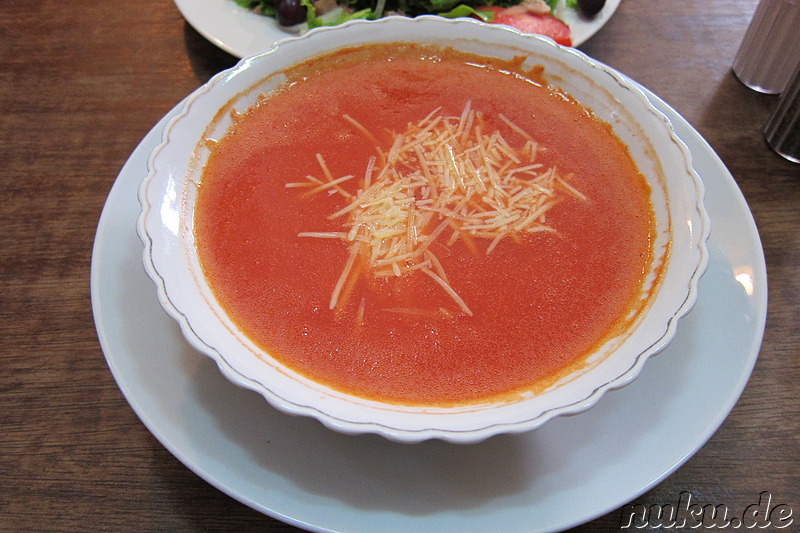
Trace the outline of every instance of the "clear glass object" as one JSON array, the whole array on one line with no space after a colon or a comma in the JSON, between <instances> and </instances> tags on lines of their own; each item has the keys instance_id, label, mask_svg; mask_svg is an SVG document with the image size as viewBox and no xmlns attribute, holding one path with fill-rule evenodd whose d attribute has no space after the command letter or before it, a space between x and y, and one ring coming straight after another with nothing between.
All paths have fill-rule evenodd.
<instances>
[{"instance_id":1,"label":"clear glass object","mask_svg":"<svg viewBox=\"0 0 800 533\"><path fill-rule=\"evenodd\" d=\"M764 93L779 94L800 62L800 0L761 0L758 5L733 62L733 72L742 83L752 89Z\"/></svg>"},{"instance_id":2,"label":"clear glass object","mask_svg":"<svg viewBox=\"0 0 800 533\"><path fill-rule=\"evenodd\" d=\"M776 108L766 125L764 132L766 141L775 152L793 162L800 163L800 66L797 67L782 93Z\"/></svg>"}]
</instances>

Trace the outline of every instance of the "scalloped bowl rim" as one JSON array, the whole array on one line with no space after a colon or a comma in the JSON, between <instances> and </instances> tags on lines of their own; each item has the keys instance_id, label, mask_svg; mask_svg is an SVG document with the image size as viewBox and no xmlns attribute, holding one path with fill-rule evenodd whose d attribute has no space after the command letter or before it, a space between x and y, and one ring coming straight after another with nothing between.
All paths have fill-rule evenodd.
<instances>
[{"instance_id":1,"label":"scalloped bowl rim","mask_svg":"<svg viewBox=\"0 0 800 533\"><path fill-rule=\"evenodd\" d=\"M703 205L704 186L692 166L688 148L677 136L669 120L624 76L579 51L557 45L550 39L524 34L507 27L487 25L466 19L422 18L389 17L376 21L352 21L338 27L316 29L302 36L285 39L266 52L241 60L237 65L218 74L186 98L180 112L168 122L161 141L148 158L148 173L139 187L140 214L136 229L144 245L143 262L147 274L155 282L162 307L178 322L186 339L199 351L215 360L222 373L232 382L260 393L269 403L285 413L314 417L332 430L350 434L375 433L398 442L417 442L433 438L460 443L478 442L496 434L530 431L556 416L579 414L594 405L604 393L634 381L647 359L662 350L673 339L679 319L693 307L697 297L697 284L708 263L707 243L711 223ZM664 276L658 279L647 312L622 341L585 370L536 395L511 402L444 408L394 406L350 396L314 383L273 361L265 365L265 355L238 331L217 305L193 255L191 221L187 221L187 185L192 179L190 168L201 140L207 138L210 119L237 94L248 93L250 100L236 97L239 111L251 104L255 95L280 83L280 77L273 74L303 60L340 48L371 42L428 41L491 56L522 52L545 64L545 72L556 74L550 82L562 87L614 127L641 166L651 164L660 177L653 185L657 216L667 229ZM646 145L636 148L643 134Z\"/></svg>"}]
</instances>

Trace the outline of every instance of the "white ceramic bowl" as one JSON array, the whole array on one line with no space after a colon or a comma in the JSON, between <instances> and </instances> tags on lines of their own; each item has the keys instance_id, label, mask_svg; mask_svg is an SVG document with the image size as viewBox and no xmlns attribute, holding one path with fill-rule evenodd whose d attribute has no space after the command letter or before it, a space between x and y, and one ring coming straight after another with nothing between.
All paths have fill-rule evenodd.
<instances>
[{"instance_id":1,"label":"white ceramic bowl","mask_svg":"<svg viewBox=\"0 0 800 533\"><path fill-rule=\"evenodd\" d=\"M356 21L336 28L316 30L298 38L282 41L265 53L241 61L236 67L219 74L187 98L182 111L167 125L162 142L149 157L149 173L138 191L142 210L137 229L145 245L144 266L156 284L162 305L180 324L185 337L198 350L213 358L229 381L261 393L273 406L287 413L314 417L330 428L347 433L377 433L395 441L414 442L435 438L464 443L475 442L499 433L528 431L556 416L579 413L594 405L606 391L631 383L649 357L663 349L673 337L680 317L690 310L696 299L697 283L707 264L706 240L709 234L709 220L702 205L703 185L692 168L688 150L674 132L668 120L652 106L640 90L620 74L573 49L561 48L549 40L467 20L446 20L436 17L388 18L375 22ZM214 122L221 109L231 105L241 112L254 102L258 94L276 87L283 79L277 73L301 61L341 48L365 43L411 41L445 45L486 56L506 58L528 55L528 64L544 63L549 82L568 92L610 125L628 147L637 165L650 182L657 223L656 261L666 261L661 279L651 274L644 289L653 291L646 311L634 326L590 356L587 365L540 393L521 397L519 401L448 408L406 407L386 404L346 395L304 378L276 362L240 333L216 302L202 274L193 241L192 216L196 181L209 152L201 140L222 135L231 122Z\"/></svg>"}]
</instances>

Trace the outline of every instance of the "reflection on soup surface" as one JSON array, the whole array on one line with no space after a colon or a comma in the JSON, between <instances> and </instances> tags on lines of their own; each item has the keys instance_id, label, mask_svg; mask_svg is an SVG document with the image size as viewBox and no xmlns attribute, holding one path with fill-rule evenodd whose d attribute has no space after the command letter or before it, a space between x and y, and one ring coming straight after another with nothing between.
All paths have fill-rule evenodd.
<instances>
[{"instance_id":1,"label":"reflection on soup surface","mask_svg":"<svg viewBox=\"0 0 800 533\"><path fill-rule=\"evenodd\" d=\"M445 406L499 399L539 388L581 363L590 351L624 329L643 304L642 285L653 261L654 216L645 180L612 130L570 97L548 86L541 68L523 69L520 60L506 62L423 45L393 44L343 50L291 68L287 82L239 116L223 138L213 143L195 204L195 237L204 273L223 309L250 339L288 367L313 380L345 392L390 403Z\"/></svg>"}]
</instances>

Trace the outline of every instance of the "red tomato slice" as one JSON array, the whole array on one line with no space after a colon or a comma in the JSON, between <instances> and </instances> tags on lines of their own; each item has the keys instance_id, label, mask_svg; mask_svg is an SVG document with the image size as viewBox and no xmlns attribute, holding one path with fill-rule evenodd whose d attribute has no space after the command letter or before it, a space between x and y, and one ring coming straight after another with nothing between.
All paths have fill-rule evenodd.
<instances>
[{"instance_id":1,"label":"red tomato slice","mask_svg":"<svg viewBox=\"0 0 800 533\"><path fill-rule=\"evenodd\" d=\"M571 31L569 26L561 20L550 14L533 14L535 13L513 11L508 8L504 8L495 6L479 7L478 9L482 11L493 11L495 14L492 24L502 24L510 26L522 32L541 35L552 38L557 43L568 46L572 45Z\"/></svg>"}]
</instances>

